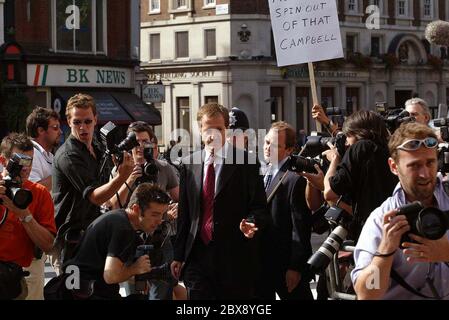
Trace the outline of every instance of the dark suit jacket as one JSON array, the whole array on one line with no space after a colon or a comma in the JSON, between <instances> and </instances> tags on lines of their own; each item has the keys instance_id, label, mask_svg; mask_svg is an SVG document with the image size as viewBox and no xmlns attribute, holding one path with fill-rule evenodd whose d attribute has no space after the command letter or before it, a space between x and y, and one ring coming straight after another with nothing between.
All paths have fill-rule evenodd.
<instances>
[{"instance_id":1,"label":"dark suit jacket","mask_svg":"<svg viewBox=\"0 0 449 320\"><path fill-rule=\"evenodd\" d=\"M249 217L254 217L259 228L258 234L269 219L263 183L263 179L259 172L259 164L247 164L247 155L245 151L245 164L235 164L236 149L229 145L226 161L223 165L217 183L214 208L214 226L213 235L216 271L221 281L246 283L254 282L256 275L255 269L259 261L256 255L257 250L256 239L247 239L240 230L239 226L242 219ZM180 198L178 210L178 225L177 238L174 250L174 260L189 263L189 256L201 225L202 212L201 207L201 195L203 184L203 166L205 151L200 151L184 159L180 176ZM194 157L201 164L192 164Z\"/></svg>"},{"instance_id":2,"label":"dark suit jacket","mask_svg":"<svg viewBox=\"0 0 449 320\"><path fill-rule=\"evenodd\" d=\"M263 264L273 270L280 272L284 272L288 269L299 271L305 276L306 264L308 259L312 253L312 249L310 240L311 234L311 213L306 203L305 196L306 180L292 172L288 172L286 177L281 185L268 205L272 219L272 223L262 235L262 247L265 248ZM286 171L285 164L273 179L267 192L267 199Z\"/></svg>"}]
</instances>

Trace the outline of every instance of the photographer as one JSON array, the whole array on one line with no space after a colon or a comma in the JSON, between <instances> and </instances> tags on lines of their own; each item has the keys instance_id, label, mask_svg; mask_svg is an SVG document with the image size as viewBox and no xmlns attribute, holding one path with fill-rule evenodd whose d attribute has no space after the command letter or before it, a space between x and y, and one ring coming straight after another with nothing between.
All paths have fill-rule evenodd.
<instances>
[{"instance_id":1,"label":"photographer","mask_svg":"<svg viewBox=\"0 0 449 320\"><path fill-rule=\"evenodd\" d=\"M398 209L411 202L420 201L424 207L433 207L442 210L449 210L449 198L442 185L441 177L437 173L437 138L432 129L423 124L403 124L392 136L389 143L391 157L388 161L391 171L398 176L400 182L395 189L391 197L372 213L365 224L355 251L356 268L352 272L352 280L359 299L395 299L408 300L424 298L449 300L449 267L447 263L449 259L449 233L436 240L431 240L415 234L407 234L412 241L402 239L403 235L411 230L415 224L410 222L411 216L399 214ZM404 250L399 250L400 245L404 246Z\"/></svg>"},{"instance_id":2,"label":"photographer","mask_svg":"<svg viewBox=\"0 0 449 320\"><path fill-rule=\"evenodd\" d=\"M121 205L126 206L129 200L130 195L137 185L143 182L151 182L156 184L163 190L168 192L174 202L177 202L179 197L179 180L174 167L165 161L157 160L157 139L149 125L142 121L137 121L129 125L128 132L134 132L139 146L132 149L132 154L135 165L133 172L119 190L118 195L111 198L109 202L114 209L120 208ZM150 297L151 300L168 299L172 299L172 289L167 283L156 280L151 280ZM164 234L175 235L176 229L177 207L177 203L171 203L168 212L164 218L168 222L161 225ZM173 259L173 248L170 239L163 242L164 262L171 262ZM116 170L114 167L112 177L116 175Z\"/></svg>"},{"instance_id":3,"label":"photographer","mask_svg":"<svg viewBox=\"0 0 449 320\"><path fill-rule=\"evenodd\" d=\"M348 239L357 240L363 225L370 213L384 201L392 193L397 180L389 169L387 161L389 156L387 143L388 133L383 118L374 112L361 110L354 113L348 117L343 126L343 131L347 138L348 147L342 159L335 147L325 152L330 164L324 180L324 192L325 200L331 204L336 203L340 197L344 196L340 206L354 216L349 232Z\"/></svg>"},{"instance_id":4,"label":"photographer","mask_svg":"<svg viewBox=\"0 0 449 320\"><path fill-rule=\"evenodd\" d=\"M8 262L16 264L22 267L29 267L34 257L35 246L47 253L51 250L56 232L53 203L50 195L45 186L29 181L33 156L33 145L30 139L22 134L12 133L4 138L1 144L1 151L3 172L0 178L0 263ZM43 296L44 272L43 267L40 273L35 274L35 278L27 281L28 291ZM26 199L18 195L23 193L31 192L32 200L28 197L28 201L21 202ZM0 282L4 284L4 277L13 277L6 274L0 274ZM18 190L7 186L14 182L14 188L20 185ZM18 157L24 159L23 164L19 161L13 162ZM26 291L22 298L27 296Z\"/></svg>"},{"instance_id":5,"label":"photographer","mask_svg":"<svg viewBox=\"0 0 449 320\"><path fill-rule=\"evenodd\" d=\"M411 116L415 118L415 122L420 123L425 125L429 125L428 124L431 118L431 114L428 106L425 100L418 98L414 98L407 100L405 103L405 110L409 112Z\"/></svg>"},{"instance_id":6,"label":"photographer","mask_svg":"<svg viewBox=\"0 0 449 320\"><path fill-rule=\"evenodd\" d=\"M55 250L53 254L53 265L57 270L60 253L62 263L73 256L73 251L86 227L100 215L100 206L112 197L126 181L133 169L134 163L131 155L126 152L123 153L123 162L119 167L117 176L106 184L101 185L100 178L100 163L103 153L93 141L94 129L97 122L97 115L95 103L91 96L84 94L76 94L68 100L66 110L66 117L72 133L56 153L53 164L53 180L52 191L55 207L55 218L58 231Z\"/></svg>"},{"instance_id":7,"label":"photographer","mask_svg":"<svg viewBox=\"0 0 449 320\"><path fill-rule=\"evenodd\" d=\"M145 183L138 186L133 193L126 209L119 209L111 211L99 217L88 227L80 244L79 249L73 259L67 262L65 267L76 266L80 269L81 287L94 289L86 292L79 292L73 290L73 299L86 299L90 300L107 299L120 299L119 288L119 283L127 280L134 276L151 272L151 262L148 255L141 256L133 263L137 247L141 242L135 231L142 231L146 233L151 233L161 224L164 213L167 211L170 198L165 192L155 185Z\"/></svg>"}]
</instances>

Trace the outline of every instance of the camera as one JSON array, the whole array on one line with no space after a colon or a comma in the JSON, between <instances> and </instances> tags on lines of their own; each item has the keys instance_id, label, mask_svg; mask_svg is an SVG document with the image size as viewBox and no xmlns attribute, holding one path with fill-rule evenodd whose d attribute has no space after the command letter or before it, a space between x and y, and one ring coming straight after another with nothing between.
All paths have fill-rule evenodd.
<instances>
[{"instance_id":1,"label":"camera","mask_svg":"<svg viewBox=\"0 0 449 320\"><path fill-rule=\"evenodd\" d=\"M144 255L148 255L149 256L152 267L151 271L147 273L138 275L135 276L135 285L136 291L140 292L145 291L147 281L155 280L159 280L170 283L174 283L176 281L171 274L170 263L162 263L163 255L159 247L157 250L155 245L147 244L145 245L139 245L136 250L135 258L136 260L140 257Z\"/></svg>"},{"instance_id":2,"label":"camera","mask_svg":"<svg viewBox=\"0 0 449 320\"><path fill-rule=\"evenodd\" d=\"M137 141L136 136L134 132L129 132L125 139L120 142L119 133L119 128L115 124L110 121L106 124L100 129L100 134L101 140L106 149L106 153L115 155L117 158L119 163L122 163L123 159L123 150L128 152L140 144Z\"/></svg>"},{"instance_id":3,"label":"camera","mask_svg":"<svg viewBox=\"0 0 449 320\"><path fill-rule=\"evenodd\" d=\"M324 215L333 230L321 246L309 259L307 263L310 267L310 271L317 273L323 272L329 264L333 256L340 248L348 233L349 224L352 220L352 216L343 209L332 205Z\"/></svg>"},{"instance_id":4,"label":"camera","mask_svg":"<svg viewBox=\"0 0 449 320\"><path fill-rule=\"evenodd\" d=\"M21 188L22 184L20 173L22 170L23 166L31 166L32 158L26 155L14 153L11 158L8 162L6 169L8 171L8 175L3 179L6 190L6 196L11 199L16 207L20 209L25 209L29 206L33 199L31 191ZM2 202L0 199L0 205Z\"/></svg>"},{"instance_id":5,"label":"camera","mask_svg":"<svg viewBox=\"0 0 449 320\"><path fill-rule=\"evenodd\" d=\"M430 207L424 208L421 202L417 201L416 202L406 205L400 208L399 209L398 215L405 215L410 226L410 231L403 235L401 242L414 242L409 236L410 233L432 240L437 240L444 236L449 227L449 216L448 211L444 212L436 208Z\"/></svg>"},{"instance_id":6,"label":"camera","mask_svg":"<svg viewBox=\"0 0 449 320\"><path fill-rule=\"evenodd\" d=\"M415 117L411 116L409 112L403 109L395 109L390 111L388 111L385 116L384 114L384 119L386 126L390 133L393 133L402 123L415 122Z\"/></svg>"},{"instance_id":7,"label":"camera","mask_svg":"<svg viewBox=\"0 0 449 320\"><path fill-rule=\"evenodd\" d=\"M318 160L304 157L299 155L295 155L293 154L289 156L289 157L286 164L287 168L287 170L295 172L304 172L317 174L318 173L313 165L318 164L321 168L321 164Z\"/></svg>"},{"instance_id":8,"label":"camera","mask_svg":"<svg viewBox=\"0 0 449 320\"><path fill-rule=\"evenodd\" d=\"M150 143L146 143L143 150L143 154L145 161L145 162L142 166L142 175L136 182L137 185L143 183L149 182L150 183L156 183L158 177L159 169L156 165L155 161L153 157L153 145Z\"/></svg>"},{"instance_id":9,"label":"camera","mask_svg":"<svg viewBox=\"0 0 449 320\"><path fill-rule=\"evenodd\" d=\"M340 156L343 157L346 150L346 137L343 132L339 132L335 137L332 137L321 133L318 135L314 135L307 137L306 143L301 153L302 156L309 157L313 158L320 155L325 151L330 149L328 143L335 146Z\"/></svg>"}]
</instances>

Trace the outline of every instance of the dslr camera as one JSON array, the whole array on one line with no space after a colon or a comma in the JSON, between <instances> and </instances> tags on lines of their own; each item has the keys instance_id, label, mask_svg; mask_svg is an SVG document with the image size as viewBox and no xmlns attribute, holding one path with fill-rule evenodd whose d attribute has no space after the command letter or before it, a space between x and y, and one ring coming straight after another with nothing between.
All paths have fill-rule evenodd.
<instances>
[{"instance_id":1,"label":"dslr camera","mask_svg":"<svg viewBox=\"0 0 449 320\"><path fill-rule=\"evenodd\" d=\"M11 199L16 207L20 209L25 209L29 206L33 199L31 191L22 188L22 183L20 173L22 170L23 166L31 166L32 158L24 154L14 153L11 158L8 162L6 169L8 171L8 175L3 179L6 190L6 196ZM0 198L0 204L3 202Z\"/></svg>"},{"instance_id":2,"label":"dslr camera","mask_svg":"<svg viewBox=\"0 0 449 320\"><path fill-rule=\"evenodd\" d=\"M119 165L123 160L123 151L129 152L135 147L139 145L137 141L136 136L134 132L129 132L125 139L120 140L119 135L119 128L115 124L110 121L106 124L100 129L100 135L102 143L106 149L106 154L111 155L115 155L118 160Z\"/></svg>"},{"instance_id":3,"label":"dslr camera","mask_svg":"<svg viewBox=\"0 0 449 320\"><path fill-rule=\"evenodd\" d=\"M352 220L352 216L343 209L332 205L324 215L333 230L321 246L309 259L307 263L310 267L310 270L315 273L320 273L324 271L330 263L333 256L340 248L348 233L349 226Z\"/></svg>"},{"instance_id":4,"label":"dslr camera","mask_svg":"<svg viewBox=\"0 0 449 320\"><path fill-rule=\"evenodd\" d=\"M341 157L345 154L346 148L345 144L346 142L346 137L343 132L339 132L335 137L332 137L322 133L316 135L308 136L306 140L306 143L301 153L302 156L309 157L313 158L320 155L325 151L330 149L328 143L336 147Z\"/></svg>"},{"instance_id":5,"label":"dslr camera","mask_svg":"<svg viewBox=\"0 0 449 320\"><path fill-rule=\"evenodd\" d=\"M410 204L403 206L399 209L398 215L405 215L410 226L410 231L403 235L401 240L401 244L404 242L414 242L409 236L410 233L432 240L437 240L444 236L449 227L449 214L447 211L443 212L437 208L431 207L424 208L421 202L417 201Z\"/></svg>"},{"instance_id":6,"label":"dslr camera","mask_svg":"<svg viewBox=\"0 0 449 320\"><path fill-rule=\"evenodd\" d=\"M295 172L303 172L316 174L318 173L315 168L315 164L319 165L321 168L322 166L321 162L315 159L303 157L303 156L293 154L288 157L286 167L287 165L287 170Z\"/></svg>"},{"instance_id":7,"label":"dslr camera","mask_svg":"<svg viewBox=\"0 0 449 320\"><path fill-rule=\"evenodd\" d=\"M149 143L144 145L143 156L144 156L145 162L142 166L142 175L136 182L137 185L143 183L156 183L158 177L159 169L156 165L155 161L153 157L153 144Z\"/></svg>"}]
</instances>

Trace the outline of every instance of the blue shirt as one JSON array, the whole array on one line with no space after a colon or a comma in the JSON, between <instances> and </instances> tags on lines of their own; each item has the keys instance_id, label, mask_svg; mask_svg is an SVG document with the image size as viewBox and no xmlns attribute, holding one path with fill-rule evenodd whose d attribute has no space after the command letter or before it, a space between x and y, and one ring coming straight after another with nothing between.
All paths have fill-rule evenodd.
<instances>
[{"instance_id":1,"label":"blue shirt","mask_svg":"<svg viewBox=\"0 0 449 320\"><path fill-rule=\"evenodd\" d=\"M383 204L372 212L365 224L359 239L354 253L355 267L351 274L354 285L361 271L370 264L382 238L382 233L383 217L386 212L400 207L408 203L400 183L396 187L391 197L385 200ZM445 300L449 300L449 266L443 263L410 263L406 261L406 257L401 250L397 250L394 258L392 267L409 285L422 294L429 297L434 297L430 288L426 280L427 275L434 278L433 283L440 297ZM381 299L392 300L398 299L405 300L418 300L423 298L414 294L392 280L391 279L389 289ZM434 196L438 204L438 208L444 211L449 210L449 196L445 193L441 178L439 176L434 193ZM449 231L446 234L449 239Z\"/></svg>"}]
</instances>

